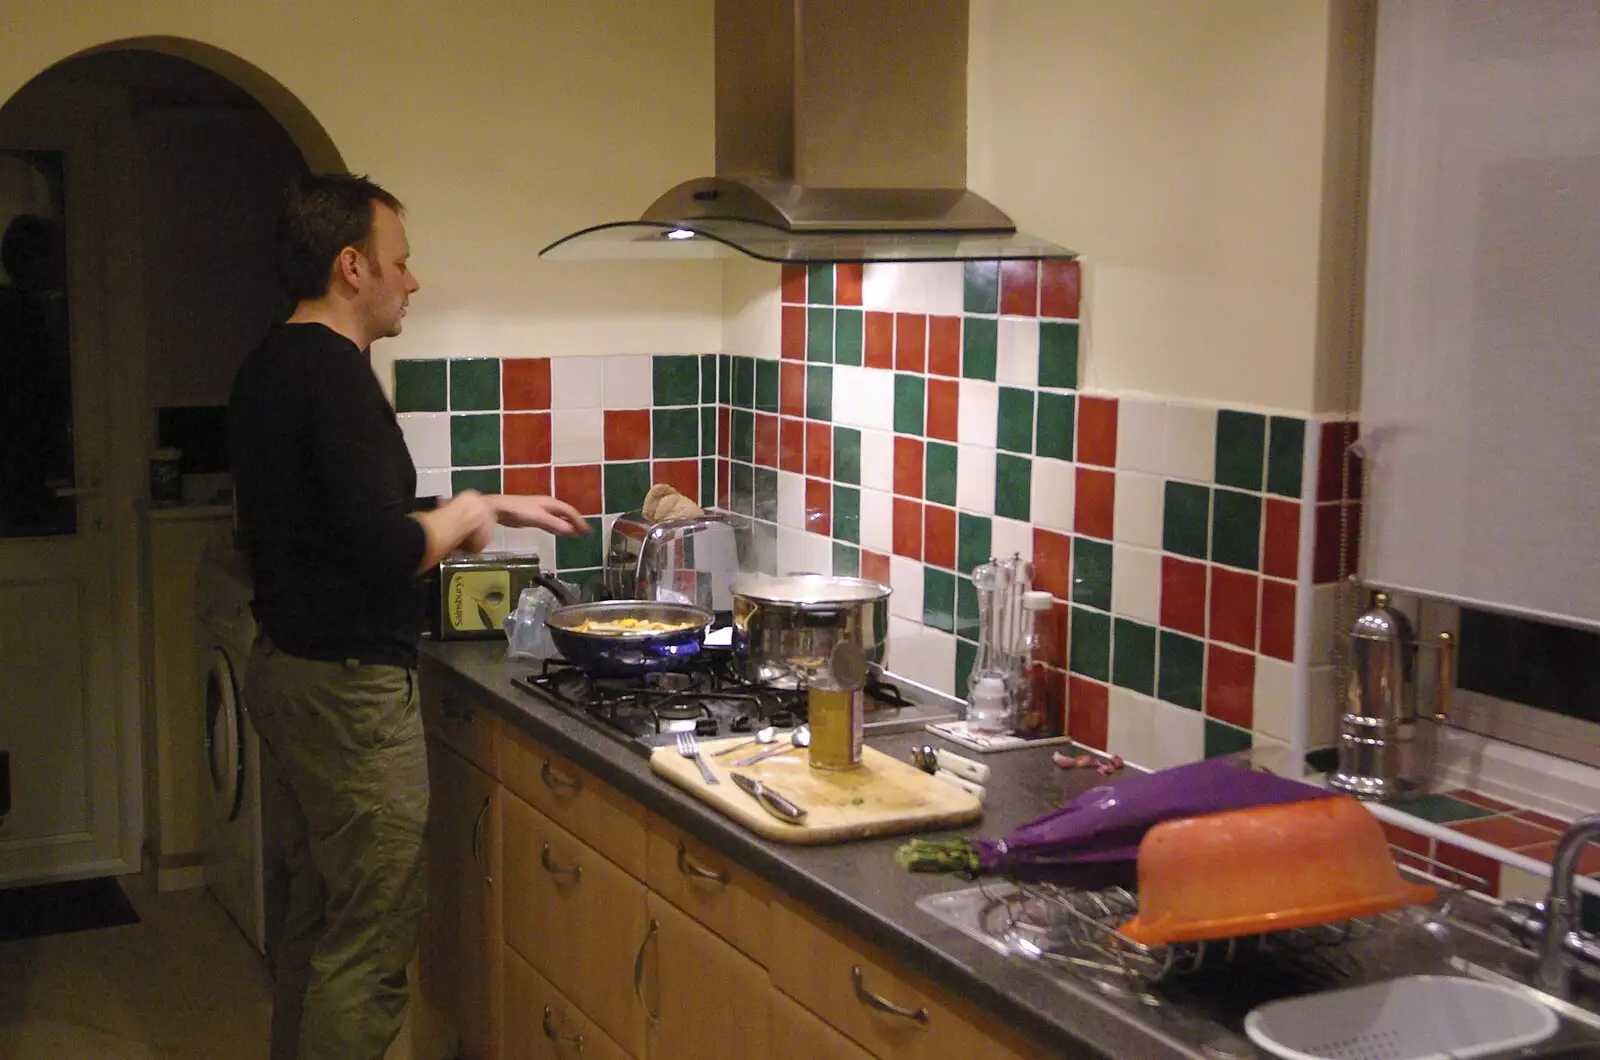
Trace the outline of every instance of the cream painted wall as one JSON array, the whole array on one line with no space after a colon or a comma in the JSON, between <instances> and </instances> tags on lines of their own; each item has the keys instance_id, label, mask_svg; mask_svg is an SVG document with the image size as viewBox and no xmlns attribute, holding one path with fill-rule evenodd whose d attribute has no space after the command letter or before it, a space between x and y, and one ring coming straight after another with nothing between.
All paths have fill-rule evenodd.
<instances>
[{"instance_id":1,"label":"cream painted wall","mask_svg":"<svg viewBox=\"0 0 1600 1060\"><path fill-rule=\"evenodd\" d=\"M1318 364L1343 355L1348 309L1322 293L1351 255L1336 252L1353 242L1356 227L1346 210L1325 218L1325 197L1349 192L1347 185L1324 175L1350 169L1353 123L1330 113L1330 69L1342 70L1359 40L1329 29L1346 4L1339 0L973 0L969 93L969 186L1005 207L1021 227L1077 250L1085 257L1085 386L1307 413L1338 407L1337 375Z\"/></svg>"},{"instance_id":2,"label":"cream painted wall","mask_svg":"<svg viewBox=\"0 0 1600 1060\"><path fill-rule=\"evenodd\" d=\"M64 8L47 0L7 0L5 48L0 50L0 101L45 67L83 50L131 38L176 38L156 44L248 81L306 148L318 135L296 127L296 100L315 118L349 169L371 174L407 202L414 265L422 283L403 337L375 349L380 378L392 357L641 352L711 352L721 345L721 285L718 265L556 265L536 258L542 245L581 226L637 215L662 189L712 169L712 0L539 0L474 0L452 4L326 0L314 5L220 5L204 0L113 0Z\"/></svg>"}]
</instances>

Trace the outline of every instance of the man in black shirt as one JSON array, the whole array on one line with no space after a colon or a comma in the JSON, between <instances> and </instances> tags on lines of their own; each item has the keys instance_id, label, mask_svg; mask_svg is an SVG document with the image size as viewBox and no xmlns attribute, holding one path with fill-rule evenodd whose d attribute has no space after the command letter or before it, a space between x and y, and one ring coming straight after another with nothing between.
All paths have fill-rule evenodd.
<instances>
[{"instance_id":1,"label":"man in black shirt","mask_svg":"<svg viewBox=\"0 0 1600 1060\"><path fill-rule=\"evenodd\" d=\"M397 199L364 177L307 177L291 194L279 227L279 268L296 309L245 361L235 380L229 411L230 445L242 541L254 579L254 609L261 632L245 673L246 708L280 774L267 799L280 821L271 839L285 876L283 916L268 929L276 982L272 1060L379 1060L402 1026L407 1000L405 967L416 945L423 899L421 849L428 802L426 754L416 696L416 650L424 604L419 576L457 548L481 552L498 525L534 526L567 536L588 532L578 512L551 497L485 496L468 490L432 511L415 511L416 472L394 413L369 366L370 343L399 333L410 295L418 291Z\"/></svg>"}]
</instances>

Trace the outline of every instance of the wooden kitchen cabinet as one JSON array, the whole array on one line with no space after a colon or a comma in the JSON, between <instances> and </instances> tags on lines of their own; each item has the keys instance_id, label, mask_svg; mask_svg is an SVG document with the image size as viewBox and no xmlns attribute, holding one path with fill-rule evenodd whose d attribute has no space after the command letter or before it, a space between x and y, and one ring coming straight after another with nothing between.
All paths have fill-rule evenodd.
<instances>
[{"instance_id":1,"label":"wooden kitchen cabinet","mask_svg":"<svg viewBox=\"0 0 1600 1060\"><path fill-rule=\"evenodd\" d=\"M652 892L662 896L761 966L767 963L770 938L770 903L775 894L770 886L661 819L650 818L647 882Z\"/></svg>"},{"instance_id":2,"label":"wooden kitchen cabinet","mask_svg":"<svg viewBox=\"0 0 1600 1060\"><path fill-rule=\"evenodd\" d=\"M648 1057L652 1060L695 1057L761 1058L768 1055L770 1029L768 1011L770 985L766 970L653 892L648 897L651 938L644 971L654 989L646 992L652 1006L648 1021Z\"/></svg>"},{"instance_id":3,"label":"wooden kitchen cabinet","mask_svg":"<svg viewBox=\"0 0 1600 1060\"><path fill-rule=\"evenodd\" d=\"M456 1041L455 1060L499 1060L501 1053L502 970L500 884L500 792L494 779L440 742L429 741L430 803L426 864L428 891L419 956L422 1001L442 1014Z\"/></svg>"},{"instance_id":4,"label":"wooden kitchen cabinet","mask_svg":"<svg viewBox=\"0 0 1600 1060\"><path fill-rule=\"evenodd\" d=\"M506 727L500 749L501 778L506 788L534 809L637 879L644 880L646 873L646 813L641 805L521 732Z\"/></svg>"},{"instance_id":5,"label":"wooden kitchen cabinet","mask_svg":"<svg viewBox=\"0 0 1600 1060\"><path fill-rule=\"evenodd\" d=\"M873 1060L870 1054L777 989L771 989L769 996L771 1024L770 1060Z\"/></svg>"},{"instance_id":6,"label":"wooden kitchen cabinet","mask_svg":"<svg viewBox=\"0 0 1600 1060\"><path fill-rule=\"evenodd\" d=\"M505 1028L505 1060L626 1060L628 1054L592 1022L511 947L504 946L504 1008L510 1016Z\"/></svg>"},{"instance_id":7,"label":"wooden kitchen cabinet","mask_svg":"<svg viewBox=\"0 0 1600 1060\"><path fill-rule=\"evenodd\" d=\"M508 790L502 793L503 815L504 941L633 1057L645 1056L645 1008L639 997L644 985L635 974L648 940L645 885Z\"/></svg>"}]
</instances>

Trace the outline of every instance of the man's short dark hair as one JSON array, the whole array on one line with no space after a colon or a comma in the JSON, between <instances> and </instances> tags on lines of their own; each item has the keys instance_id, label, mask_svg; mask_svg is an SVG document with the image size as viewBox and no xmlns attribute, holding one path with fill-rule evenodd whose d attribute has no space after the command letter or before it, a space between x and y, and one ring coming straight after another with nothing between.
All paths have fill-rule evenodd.
<instances>
[{"instance_id":1,"label":"man's short dark hair","mask_svg":"<svg viewBox=\"0 0 1600 1060\"><path fill-rule=\"evenodd\" d=\"M322 297L328 293L333 263L344 247L354 247L369 257L374 203L380 203L401 214L404 208L392 194L364 176L341 173L303 176L290 188L277 231L277 268L287 294L294 302Z\"/></svg>"}]
</instances>

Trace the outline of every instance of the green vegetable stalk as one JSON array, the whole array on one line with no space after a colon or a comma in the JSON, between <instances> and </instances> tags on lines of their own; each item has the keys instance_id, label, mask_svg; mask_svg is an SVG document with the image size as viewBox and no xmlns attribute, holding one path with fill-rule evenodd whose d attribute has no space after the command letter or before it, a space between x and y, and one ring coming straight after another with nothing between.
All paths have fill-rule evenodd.
<instances>
[{"instance_id":1,"label":"green vegetable stalk","mask_svg":"<svg viewBox=\"0 0 1600 1060\"><path fill-rule=\"evenodd\" d=\"M902 867L914 872L980 874L979 852L970 840L958 838L937 840L913 839L900 847L896 854L896 860Z\"/></svg>"}]
</instances>

